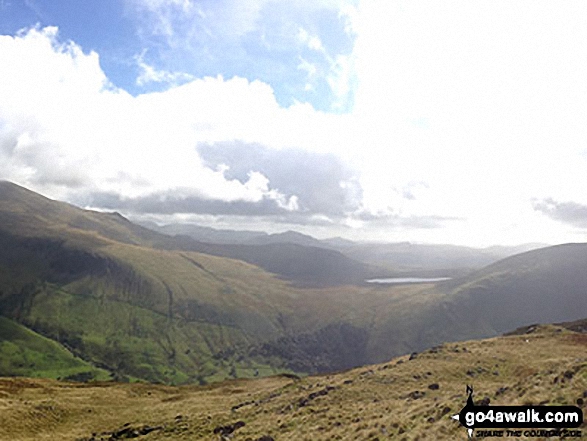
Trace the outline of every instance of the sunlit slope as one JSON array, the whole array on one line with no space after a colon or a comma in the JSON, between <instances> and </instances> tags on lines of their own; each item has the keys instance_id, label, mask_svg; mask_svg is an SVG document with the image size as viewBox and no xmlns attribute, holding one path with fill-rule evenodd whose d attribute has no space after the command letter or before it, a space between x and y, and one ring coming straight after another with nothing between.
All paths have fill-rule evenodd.
<instances>
[{"instance_id":1,"label":"sunlit slope","mask_svg":"<svg viewBox=\"0 0 587 441\"><path fill-rule=\"evenodd\" d=\"M66 240L74 244L82 244L88 246L97 246L104 243L103 238L133 244L152 245L157 239L157 235L149 230L136 226L118 214L114 213L101 213L93 211L83 210L65 203L49 199L27 189L6 181L0 181L0 223L2 232L24 237L42 237Z\"/></svg>"},{"instance_id":2,"label":"sunlit slope","mask_svg":"<svg viewBox=\"0 0 587 441\"><path fill-rule=\"evenodd\" d=\"M4 317L0 317L0 376L14 375L32 377L40 377L60 379L76 379L81 380L89 378L108 379L108 372L97 368L86 362L76 357L64 347L56 342L46 338Z\"/></svg>"},{"instance_id":3,"label":"sunlit slope","mask_svg":"<svg viewBox=\"0 0 587 441\"><path fill-rule=\"evenodd\" d=\"M396 358L383 363L335 374L302 378L275 377L256 380L235 380L204 387L174 387L139 384L72 384L44 380L0 379L0 438L18 441L45 439L84 440L107 440L128 433L149 433L137 439L162 440L218 440L221 427L235 427L230 439L237 441L264 439L284 440L361 440L374 439L467 440L466 430L450 417L463 409L467 399L466 385L473 385L475 404L489 400L490 405L577 405L585 411L587 380L586 336L555 326L524 329L515 335L482 340L445 344L414 355ZM587 426L580 427L584 434Z\"/></svg>"},{"instance_id":4,"label":"sunlit slope","mask_svg":"<svg viewBox=\"0 0 587 441\"><path fill-rule=\"evenodd\" d=\"M287 314L288 306L285 283L258 268L241 262L184 252L160 250L119 243L106 243L86 248L78 244L71 246L52 239L24 238L2 235L3 251L0 260L2 272L0 306L2 313L39 332L68 346L76 354L111 371L117 377L134 377L157 381L205 381L222 379L230 375L249 376L276 372L265 364L242 360L231 361L218 354L237 345L246 346L283 335L278 314ZM279 313L273 303L280 305Z\"/></svg>"}]
</instances>

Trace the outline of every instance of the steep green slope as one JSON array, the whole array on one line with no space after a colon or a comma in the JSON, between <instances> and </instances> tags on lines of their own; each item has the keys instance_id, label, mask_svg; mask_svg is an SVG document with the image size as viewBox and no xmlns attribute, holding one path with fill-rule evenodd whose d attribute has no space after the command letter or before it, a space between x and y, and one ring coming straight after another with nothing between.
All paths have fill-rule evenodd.
<instances>
[{"instance_id":1,"label":"steep green slope","mask_svg":"<svg viewBox=\"0 0 587 441\"><path fill-rule=\"evenodd\" d=\"M45 240L28 238L20 243L11 237L4 255L0 311L48 337L68 345L76 354L109 370L120 378L127 376L165 382L212 381L232 376L249 376L269 374L284 370L315 372L348 368L438 342L438 336L458 336L448 327L440 334L412 335L430 324L437 299L423 287L349 287L306 290L293 287L258 268L240 261L189 252L162 250L117 243L85 250Z\"/></svg>"},{"instance_id":2,"label":"steep green slope","mask_svg":"<svg viewBox=\"0 0 587 441\"><path fill-rule=\"evenodd\" d=\"M384 352L369 343L371 328L395 295L406 298L412 290L346 287L307 290L296 288L257 267L241 261L192 252L178 240L144 231L117 215L91 212L49 200L12 184L3 183L0 191L0 312L42 334L66 345L77 355L110 371L117 378L139 378L160 382L214 381L228 377L264 375L282 371L314 372L347 368L365 363L372 357L403 349L404 343L399 346L386 342Z\"/></svg>"},{"instance_id":3,"label":"steep green slope","mask_svg":"<svg viewBox=\"0 0 587 441\"><path fill-rule=\"evenodd\" d=\"M108 372L97 368L75 356L65 348L57 343L38 334L4 317L0 317L0 376L21 376L86 380L91 379L104 380L109 378Z\"/></svg>"},{"instance_id":4,"label":"steep green slope","mask_svg":"<svg viewBox=\"0 0 587 441\"><path fill-rule=\"evenodd\" d=\"M277 372L263 363L239 362L215 358L216 354L237 344L247 344L249 340L256 342L277 334L270 305L254 298L264 291L255 289L255 285L243 289L224 280L198 262L196 254L158 250L117 243L88 250L72 247L46 239L26 239L19 242L17 238L0 235L4 241L1 284L0 312L49 337L69 346L76 354L109 370L116 375L143 378L152 381L179 382L223 379L240 368L240 376ZM262 272L269 281L272 277L258 269L237 261L228 266L235 271L241 265L247 266L249 280ZM248 278L244 274L240 285Z\"/></svg>"}]
</instances>

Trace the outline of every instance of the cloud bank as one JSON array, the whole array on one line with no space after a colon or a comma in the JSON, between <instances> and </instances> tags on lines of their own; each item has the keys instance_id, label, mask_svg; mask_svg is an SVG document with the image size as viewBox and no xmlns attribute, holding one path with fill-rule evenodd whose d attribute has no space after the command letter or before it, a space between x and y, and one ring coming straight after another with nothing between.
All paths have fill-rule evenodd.
<instances>
[{"instance_id":1,"label":"cloud bank","mask_svg":"<svg viewBox=\"0 0 587 441\"><path fill-rule=\"evenodd\" d=\"M571 202L560 202L550 198L546 198L546 199L534 201L533 206L535 210L540 212L552 219L577 227L584 229L587 228L587 205Z\"/></svg>"},{"instance_id":2,"label":"cloud bank","mask_svg":"<svg viewBox=\"0 0 587 441\"><path fill-rule=\"evenodd\" d=\"M247 3L180 0L127 1L127 10L145 47L132 60L145 91L136 94L115 86L101 67L101 54L66 39L56 27L37 26L0 39L0 176L52 196L98 208L118 209L130 214L206 219L208 223L238 221L240 228L263 227L277 222L316 226L303 232L371 239L475 244L576 241L584 235L581 207L587 206L587 127L583 118L587 113L587 30L581 18L587 16L585 2L519 2L437 3L361 1L354 3L324 2L287 4L270 0Z\"/></svg>"},{"instance_id":3,"label":"cloud bank","mask_svg":"<svg viewBox=\"0 0 587 441\"><path fill-rule=\"evenodd\" d=\"M100 68L98 54L84 51L74 43L60 41L57 27L27 29L14 37L4 36L0 38L0 57L16 61L1 65L0 76L4 85L0 92L0 170L3 178L30 186L55 197L66 198L97 208L122 210L133 213L169 214L180 213L257 216L279 216L297 223L314 222L315 215L332 216L339 220L360 208L361 189L352 171L334 154L313 153L298 147L286 148L288 132L300 132L307 119L316 116L317 122L329 118L304 104L282 108L277 104L272 89L264 83L236 77L226 80L221 77L196 79L163 92L133 96L111 84ZM254 141L264 141L274 148L265 147ZM301 144L312 142L307 135Z\"/></svg>"}]
</instances>

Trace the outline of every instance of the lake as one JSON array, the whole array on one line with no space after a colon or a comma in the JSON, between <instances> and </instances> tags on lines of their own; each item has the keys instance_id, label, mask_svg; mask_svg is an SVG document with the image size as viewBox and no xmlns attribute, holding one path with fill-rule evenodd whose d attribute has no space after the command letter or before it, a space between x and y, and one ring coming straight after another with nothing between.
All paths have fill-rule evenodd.
<instances>
[{"instance_id":1,"label":"lake","mask_svg":"<svg viewBox=\"0 0 587 441\"><path fill-rule=\"evenodd\" d=\"M452 279L449 277L425 278L409 277L404 278L379 278L366 280L367 283L388 284L402 284L425 283L433 283Z\"/></svg>"}]
</instances>

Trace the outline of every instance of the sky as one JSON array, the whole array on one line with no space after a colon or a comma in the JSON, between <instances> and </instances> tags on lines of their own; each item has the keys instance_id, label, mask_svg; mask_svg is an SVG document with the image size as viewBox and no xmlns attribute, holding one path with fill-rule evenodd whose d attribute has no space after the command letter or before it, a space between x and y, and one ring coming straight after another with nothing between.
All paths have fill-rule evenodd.
<instances>
[{"instance_id":1,"label":"sky","mask_svg":"<svg viewBox=\"0 0 587 441\"><path fill-rule=\"evenodd\" d=\"M187 222L216 227L277 232L293 229L320 238L339 236L355 240L395 242L444 243L478 246L587 241L587 25L587 1L516 1L264 0L106 0L94 3L71 0L0 0L0 178L85 208L119 212L133 219L162 223Z\"/></svg>"}]
</instances>

